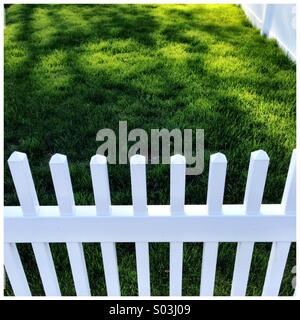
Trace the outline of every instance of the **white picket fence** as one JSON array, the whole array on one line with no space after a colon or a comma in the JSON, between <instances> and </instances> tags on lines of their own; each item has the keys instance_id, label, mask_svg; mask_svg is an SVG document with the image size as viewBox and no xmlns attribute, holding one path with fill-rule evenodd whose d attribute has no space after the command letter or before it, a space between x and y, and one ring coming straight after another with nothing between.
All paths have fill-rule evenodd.
<instances>
[{"instance_id":1,"label":"white picket fence","mask_svg":"<svg viewBox=\"0 0 300 320\"><path fill-rule=\"evenodd\" d=\"M90 164L95 202L96 206L76 206L66 156L55 154L50 161L50 168L55 190L58 206L40 206L38 201L27 157L25 153L15 152L8 159L9 166L21 206L8 206L4 208L5 236L5 268L15 295L22 296L31 295L29 287L15 243L31 243L46 296L57 296L61 294L51 253L49 243L66 243L77 296L90 296L90 289L82 243L87 242L99 242L101 246L107 292L109 296L120 296L120 288L115 242L135 242L139 296L150 296L149 242L170 242L170 275L169 292L171 296L181 296L182 286L183 242L203 242L203 252L200 282L200 295L209 296L213 295L219 242L238 242L232 283L231 296L244 296L246 291L254 244L256 242L273 242L263 289L263 296L278 295L291 243L296 240L296 150L294 150L291 160L281 204L261 204L269 162L269 157L263 150L252 152L243 205L223 205L223 200L227 163L225 155L218 153L210 156L207 205L185 205L185 179L186 161L182 155L171 156L170 205L147 205L146 174L145 158L140 155L133 156L130 160L132 195L133 206L111 206L107 161L104 156L96 155L91 158Z\"/></svg>"},{"instance_id":2,"label":"white picket fence","mask_svg":"<svg viewBox=\"0 0 300 320\"><path fill-rule=\"evenodd\" d=\"M265 35L269 38L274 38L282 49L290 58L296 62L297 57L296 50L296 3L288 3L274 4L270 3L266 4L261 3L251 4L241 4L241 6L244 11L246 15L254 26L261 30L261 34Z\"/></svg>"}]
</instances>

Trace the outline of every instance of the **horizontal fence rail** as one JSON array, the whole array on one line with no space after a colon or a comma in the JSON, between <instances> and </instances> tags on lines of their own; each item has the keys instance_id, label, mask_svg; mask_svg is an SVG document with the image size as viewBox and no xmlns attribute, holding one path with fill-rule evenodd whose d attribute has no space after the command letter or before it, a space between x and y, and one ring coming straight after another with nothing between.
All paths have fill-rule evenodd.
<instances>
[{"instance_id":1,"label":"horizontal fence rail","mask_svg":"<svg viewBox=\"0 0 300 320\"><path fill-rule=\"evenodd\" d=\"M213 296L219 243L224 242L238 242L231 291L231 296L244 296L246 292L254 245L255 242L273 242L262 294L268 296L278 295L291 243L296 240L296 150L293 151L281 204L262 204L263 195L269 162L269 158L265 151L259 150L251 153L247 180L243 204L223 204L227 164L225 155L218 153L210 156L207 201L206 205L185 205L185 194L186 161L184 156L175 155L170 158L170 205L147 205L146 160L142 155L136 155L130 158L132 205L125 206L111 205L109 181L106 157L99 155L92 156L90 163L95 206L79 206L75 204L67 157L57 153L50 159L50 169L58 205L40 207L26 153L15 152L7 159L20 204L20 206L6 206L4 210L5 268L15 295L26 296L31 294L16 245L18 243L31 243L46 296L55 296L61 295L49 243L66 243L76 294L80 296L89 296L91 293L82 243L91 242L99 242L101 247L107 293L110 297L121 295L116 248L116 242L135 242L138 291L140 296L151 296L151 278L149 262L149 242L170 242L170 280L169 288L171 296L180 296L182 292L183 260L183 242L203 242L203 250L199 294L205 296Z\"/></svg>"}]
</instances>

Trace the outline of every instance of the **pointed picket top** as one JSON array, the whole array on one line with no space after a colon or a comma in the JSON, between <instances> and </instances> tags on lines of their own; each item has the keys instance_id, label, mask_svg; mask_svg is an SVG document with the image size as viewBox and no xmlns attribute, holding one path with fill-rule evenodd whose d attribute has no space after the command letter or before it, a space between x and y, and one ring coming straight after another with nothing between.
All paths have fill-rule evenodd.
<instances>
[{"instance_id":1,"label":"pointed picket top","mask_svg":"<svg viewBox=\"0 0 300 320\"><path fill-rule=\"evenodd\" d=\"M92 155L90 162L91 165L96 164L103 165L107 164L107 158L103 155L97 154L93 156Z\"/></svg>"},{"instance_id":2,"label":"pointed picket top","mask_svg":"<svg viewBox=\"0 0 300 320\"><path fill-rule=\"evenodd\" d=\"M227 160L225 155L219 152L211 155L210 157L209 172L208 182L207 201L208 215L222 215L222 209L224 193L227 165Z\"/></svg>"},{"instance_id":3,"label":"pointed picket top","mask_svg":"<svg viewBox=\"0 0 300 320\"><path fill-rule=\"evenodd\" d=\"M147 201L147 197L146 174L146 158L142 155L136 154L131 157L130 160L131 187L132 193L132 198L134 215L140 216L144 216L148 214Z\"/></svg>"},{"instance_id":4,"label":"pointed picket top","mask_svg":"<svg viewBox=\"0 0 300 320\"><path fill-rule=\"evenodd\" d=\"M130 159L130 164L133 165L142 165L146 164L146 160L145 156L138 154L131 156Z\"/></svg>"},{"instance_id":5,"label":"pointed picket top","mask_svg":"<svg viewBox=\"0 0 300 320\"><path fill-rule=\"evenodd\" d=\"M249 166L246 186L244 200L244 204L245 210L247 214L260 214L260 209L263 197L264 190L267 174L269 163L269 157L265 151L261 150L258 150L251 153L250 161Z\"/></svg>"},{"instance_id":6,"label":"pointed picket top","mask_svg":"<svg viewBox=\"0 0 300 320\"><path fill-rule=\"evenodd\" d=\"M34 216L38 214L39 207L39 203L36 192L27 156L26 154L21 152L16 151L11 154L8 160L9 167L13 180L22 211L25 216Z\"/></svg>"},{"instance_id":7,"label":"pointed picket top","mask_svg":"<svg viewBox=\"0 0 300 320\"><path fill-rule=\"evenodd\" d=\"M269 161L270 159L268 155L265 151L260 149L260 150L255 151L251 153L251 158L253 158L253 160L258 161Z\"/></svg>"},{"instance_id":8,"label":"pointed picket top","mask_svg":"<svg viewBox=\"0 0 300 320\"><path fill-rule=\"evenodd\" d=\"M111 213L111 201L109 183L107 163L107 159L104 155L97 154L92 156L90 162L90 166L94 196L96 207L97 215L103 216L109 216Z\"/></svg>"},{"instance_id":9,"label":"pointed picket top","mask_svg":"<svg viewBox=\"0 0 300 320\"><path fill-rule=\"evenodd\" d=\"M176 154L172 156L171 157L171 164L178 165L184 165L186 164L186 160L185 156L184 156L180 154Z\"/></svg>"},{"instance_id":10,"label":"pointed picket top","mask_svg":"<svg viewBox=\"0 0 300 320\"><path fill-rule=\"evenodd\" d=\"M227 159L225 155L223 153L217 152L219 153L212 154L210 157L210 161L213 163L227 163Z\"/></svg>"},{"instance_id":11,"label":"pointed picket top","mask_svg":"<svg viewBox=\"0 0 300 320\"><path fill-rule=\"evenodd\" d=\"M172 215L184 215L185 193L186 169L186 160L184 156L179 154L171 156L170 181L170 209Z\"/></svg>"},{"instance_id":12,"label":"pointed picket top","mask_svg":"<svg viewBox=\"0 0 300 320\"><path fill-rule=\"evenodd\" d=\"M68 160L67 159L66 155L61 154L57 153L53 155L50 160L50 164L59 164L64 163Z\"/></svg>"},{"instance_id":13,"label":"pointed picket top","mask_svg":"<svg viewBox=\"0 0 300 320\"><path fill-rule=\"evenodd\" d=\"M68 164L67 157L64 155L56 153L51 158L49 163L50 169L55 191L56 196L61 216L70 216L75 214L75 204L73 191L71 179Z\"/></svg>"},{"instance_id":14,"label":"pointed picket top","mask_svg":"<svg viewBox=\"0 0 300 320\"><path fill-rule=\"evenodd\" d=\"M8 160L8 162L15 162L22 161L27 158L27 157L26 153L23 153L18 151L14 151L10 156Z\"/></svg>"}]
</instances>

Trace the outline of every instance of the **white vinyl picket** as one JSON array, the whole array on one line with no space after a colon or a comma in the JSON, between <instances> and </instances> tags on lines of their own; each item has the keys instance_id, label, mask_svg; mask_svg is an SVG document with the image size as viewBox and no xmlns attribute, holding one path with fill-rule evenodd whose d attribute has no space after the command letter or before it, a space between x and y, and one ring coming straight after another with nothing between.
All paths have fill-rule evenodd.
<instances>
[{"instance_id":1,"label":"white vinyl picket","mask_svg":"<svg viewBox=\"0 0 300 320\"><path fill-rule=\"evenodd\" d=\"M66 244L70 263L74 282L76 293L79 296L91 296L88 277L87 270L85 262L84 252L83 248L82 243L76 243L78 242L70 243L70 242Z\"/></svg>"},{"instance_id":2,"label":"white vinyl picket","mask_svg":"<svg viewBox=\"0 0 300 320\"><path fill-rule=\"evenodd\" d=\"M146 173L146 160L144 156L140 155L135 155L130 158L131 185L132 191L133 214L138 217L143 217L148 215L147 200ZM135 244L136 250L136 266L137 270L138 290L140 296L150 296L150 272L149 249L149 244L142 242L138 242Z\"/></svg>"},{"instance_id":3,"label":"white vinyl picket","mask_svg":"<svg viewBox=\"0 0 300 320\"><path fill-rule=\"evenodd\" d=\"M245 215L259 215L261 206L269 162L269 157L262 149L251 153L249 168L244 199ZM254 245L254 242L239 242L237 248L231 292L231 296L244 296L246 292L249 275L251 264Z\"/></svg>"},{"instance_id":4,"label":"white vinyl picket","mask_svg":"<svg viewBox=\"0 0 300 320\"><path fill-rule=\"evenodd\" d=\"M249 275L252 257L254 246L254 242L239 242L237 246L237 250L236 254L234 270L231 291L231 296L245 296L246 292Z\"/></svg>"},{"instance_id":5,"label":"white vinyl picket","mask_svg":"<svg viewBox=\"0 0 300 320\"><path fill-rule=\"evenodd\" d=\"M271 252L270 256L262 294L264 296L277 296L279 293L283 275L291 244L291 242L274 242L272 246ZM290 163L287 177L283 195L281 204L283 209L284 214L289 215L295 215L296 211L296 150L293 150L293 152Z\"/></svg>"},{"instance_id":6,"label":"white vinyl picket","mask_svg":"<svg viewBox=\"0 0 300 320\"><path fill-rule=\"evenodd\" d=\"M111 213L111 201L109 183L107 163L106 157L102 155L95 155L91 158L90 165L91 173L93 189L94 193L95 204L96 204L97 215L104 216L109 216Z\"/></svg>"},{"instance_id":7,"label":"white vinyl picket","mask_svg":"<svg viewBox=\"0 0 300 320\"><path fill-rule=\"evenodd\" d=\"M274 242L272 246L271 252L268 264L267 272L265 278L262 295L265 296L277 296L279 293L281 283L290 247L291 242Z\"/></svg>"},{"instance_id":8,"label":"white vinyl picket","mask_svg":"<svg viewBox=\"0 0 300 320\"><path fill-rule=\"evenodd\" d=\"M21 260L15 243L5 243L4 248L5 255L4 256L4 262L6 271L13 291L16 296L31 296L31 292L27 281Z\"/></svg>"},{"instance_id":9,"label":"white vinyl picket","mask_svg":"<svg viewBox=\"0 0 300 320\"><path fill-rule=\"evenodd\" d=\"M146 161L144 156L140 155L135 155L130 158L131 187L132 191L132 198L134 215L139 216L148 216L147 201L146 175Z\"/></svg>"},{"instance_id":10,"label":"white vinyl picket","mask_svg":"<svg viewBox=\"0 0 300 320\"><path fill-rule=\"evenodd\" d=\"M150 283L150 271L149 250L149 244L146 242L137 242L136 244L135 242L136 252L136 260L137 272L138 290L139 296L150 296L151 294Z\"/></svg>"},{"instance_id":11,"label":"white vinyl picket","mask_svg":"<svg viewBox=\"0 0 300 320\"><path fill-rule=\"evenodd\" d=\"M172 216L184 216L185 192L186 159L183 155L176 154L171 157L170 166L170 208ZM183 258L183 242L170 242L170 276L169 280L170 284L170 296L181 296L182 292L182 280Z\"/></svg>"},{"instance_id":12,"label":"white vinyl picket","mask_svg":"<svg viewBox=\"0 0 300 320\"><path fill-rule=\"evenodd\" d=\"M171 156L170 167L170 207L172 216L177 215L181 216L184 215L185 193L185 186L186 164L186 160L184 156L178 154Z\"/></svg>"},{"instance_id":13,"label":"white vinyl picket","mask_svg":"<svg viewBox=\"0 0 300 320\"><path fill-rule=\"evenodd\" d=\"M295 215L296 209L296 150L293 150L292 156L290 162L287 178L282 199L282 204L284 213L288 215Z\"/></svg>"},{"instance_id":14,"label":"white vinyl picket","mask_svg":"<svg viewBox=\"0 0 300 320\"><path fill-rule=\"evenodd\" d=\"M69 170L67 159L65 155L60 154L56 154L51 157L49 164L53 183L57 201L59 209L61 216L74 216L75 212L75 204L72 185Z\"/></svg>"},{"instance_id":15,"label":"white vinyl picket","mask_svg":"<svg viewBox=\"0 0 300 320\"><path fill-rule=\"evenodd\" d=\"M32 243L33 250L36 260L39 271L43 285L46 296L60 296L61 294L55 269L50 248L49 243Z\"/></svg>"},{"instance_id":16,"label":"white vinyl picket","mask_svg":"<svg viewBox=\"0 0 300 320\"><path fill-rule=\"evenodd\" d=\"M204 242L203 245L202 260L201 275L200 292L200 296L213 296L214 294L214 288L216 269L218 250L218 242Z\"/></svg>"},{"instance_id":17,"label":"white vinyl picket","mask_svg":"<svg viewBox=\"0 0 300 320\"><path fill-rule=\"evenodd\" d=\"M74 197L68 165L67 158L66 156L60 154L56 154L52 156L49 164L59 209L61 216L65 216L70 217L76 214ZM67 247L74 283L77 295L80 296L90 296L90 290L82 243L72 242L68 242Z\"/></svg>"},{"instance_id":18,"label":"white vinyl picket","mask_svg":"<svg viewBox=\"0 0 300 320\"><path fill-rule=\"evenodd\" d=\"M222 215L222 209L226 176L227 162L226 156L221 153L217 153L210 156L209 172L208 186L207 197L207 205L208 215ZM204 242L203 247L202 261L201 276L200 291L200 295L211 296L213 295L216 269L218 248L218 242Z\"/></svg>"},{"instance_id":19,"label":"white vinyl picket","mask_svg":"<svg viewBox=\"0 0 300 320\"><path fill-rule=\"evenodd\" d=\"M169 284L169 288L170 296L181 296L182 292L182 280L183 258L183 242L171 242L170 245L170 260L169 265L170 263Z\"/></svg>"},{"instance_id":20,"label":"white vinyl picket","mask_svg":"<svg viewBox=\"0 0 300 320\"><path fill-rule=\"evenodd\" d=\"M263 195L267 174L269 163L269 158L266 152L262 150L259 150L251 153L250 161L246 186L244 199L244 203L246 214L249 215L253 214L258 215L260 214L260 209L262 201Z\"/></svg>"},{"instance_id":21,"label":"white vinyl picket","mask_svg":"<svg viewBox=\"0 0 300 320\"><path fill-rule=\"evenodd\" d=\"M39 212L39 204L33 180L27 156L26 153L14 152L8 160L9 167L13 178L24 217L38 216ZM59 286L49 244L47 243L34 243L32 245L37 264L46 296L60 296L60 291Z\"/></svg>"},{"instance_id":22,"label":"white vinyl picket","mask_svg":"<svg viewBox=\"0 0 300 320\"><path fill-rule=\"evenodd\" d=\"M97 216L111 216L111 200L108 175L107 160L105 156L101 155L95 155L91 158L90 165L93 188L96 207ZM110 296L120 296L120 288L118 268L117 259L116 246L114 242L108 242L104 243L100 243L102 255L107 294Z\"/></svg>"},{"instance_id":23,"label":"white vinyl picket","mask_svg":"<svg viewBox=\"0 0 300 320\"><path fill-rule=\"evenodd\" d=\"M120 287L116 247L116 242L136 242L136 259L139 296L150 296L149 242L170 242L170 295L177 296L182 294L183 242L203 242L200 295L210 296L214 294L214 288L219 242L238 242L231 291L231 296L244 296L246 292L254 245L256 241L273 243L262 293L266 296L278 295L291 243L295 238L296 186L296 149L292 155L281 204L275 205L262 205L262 201L269 161L268 155L260 149L251 154L243 205L224 205L223 201L227 163L226 156L220 153L212 155L210 159L207 198L207 205L185 205L185 182L186 162L185 157L178 155L171 157L170 184L170 206L156 205L147 205L146 170L146 158L140 155L133 156L130 160L132 199L133 206L111 206L109 183L106 157L99 155L92 156L90 165L95 202L95 206L75 206L71 180L66 156L57 154L50 159L50 168L58 206L39 206L39 204L26 154L14 152L8 160L9 166L21 207L5 207L5 268L15 295L31 295L29 287L15 243L31 242L46 295L60 296L60 291L50 248L48 242L66 242L71 268L77 295L91 295L82 242L100 242L108 296L120 296Z\"/></svg>"},{"instance_id":24,"label":"white vinyl picket","mask_svg":"<svg viewBox=\"0 0 300 320\"><path fill-rule=\"evenodd\" d=\"M8 158L8 163L13 180L15 188L16 188L17 194L22 210L24 216L36 216L39 209L39 204L35 189L35 188L27 156L25 153L17 152L13 152L9 159Z\"/></svg>"},{"instance_id":25,"label":"white vinyl picket","mask_svg":"<svg viewBox=\"0 0 300 320\"><path fill-rule=\"evenodd\" d=\"M106 285L107 295L110 296L119 296L121 295L119 278L117 258L116 247L115 243L111 242L101 242L101 250L103 262L104 272Z\"/></svg>"},{"instance_id":26,"label":"white vinyl picket","mask_svg":"<svg viewBox=\"0 0 300 320\"><path fill-rule=\"evenodd\" d=\"M217 153L210 156L208 185L207 198L208 215L222 215L222 209L224 193L226 175L227 165L227 160L225 155L221 153Z\"/></svg>"}]
</instances>

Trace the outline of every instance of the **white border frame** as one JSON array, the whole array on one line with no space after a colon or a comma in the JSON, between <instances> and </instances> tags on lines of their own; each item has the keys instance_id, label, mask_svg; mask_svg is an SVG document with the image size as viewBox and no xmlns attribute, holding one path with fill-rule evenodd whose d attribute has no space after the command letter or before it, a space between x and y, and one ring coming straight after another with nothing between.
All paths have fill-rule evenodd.
<instances>
[{"instance_id":1,"label":"white border frame","mask_svg":"<svg viewBox=\"0 0 300 320\"><path fill-rule=\"evenodd\" d=\"M296 15L300 18L300 5L293 1L276 0L268 1L256 0L240 1L239 3L232 1L226 1L222 0L214 1L172 0L141 0L137 1L131 0L115 0L101 1L97 0L81 1L65 1L54 0L50 1L45 1L45 4L132 4L192 4L212 4L216 3L221 4L234 4L249 3L256 4L260 3L264 4L268 3L277 4L296 4ZM3 27L0 35L0 42L2 46L0 55L1 69L1 76L2 82L0 92L1 97L0 102L0 132L4 133L4 44L4 4L41 4L41 1L33 0L22 1L18 0L12 0L10 1L4 0L0 7L0 25ZM4 272L0 272L0 299L9 300L90 300L114 300L116 297L57 297L29 297L25 298L11 297L4 296ZM4 149L4 135L1 133L0 146L1 153L0 162L1 173L0 176L0 207L2 215L0 221L0 233L1 237L0 246L0 265L3 266L3 260L4 238L3 233L4 189L3 191L4 179L3 175L4 169L4 159L3 155ZM215 297L176 297L176 300L257 300L300 300L300 290L298 290L295 296L291 297ZM296 219L297 231L297 245L296 253L297 261L297 275L300 275L300 250L299 239L300 219ZM118 299L123 300L173 300L173 297L153 297L147 298L133 296L135 297L117 297ZM299 68L297 68L297 111L300 99L300 87ZM297 112L297 143L300 137L299 116ZM299 62L299 32L297 32L297 57ZM299 169L297 172L297 185L299 185L300 175ZM300 20L298 17L296 27L298 31L300 27ZM299 212L299 200L297 206L297 212ZM298 166L300 160L298 156L298 162ZM298 281L299 276L296 277Z\"/></svg>"}]
</instances>

